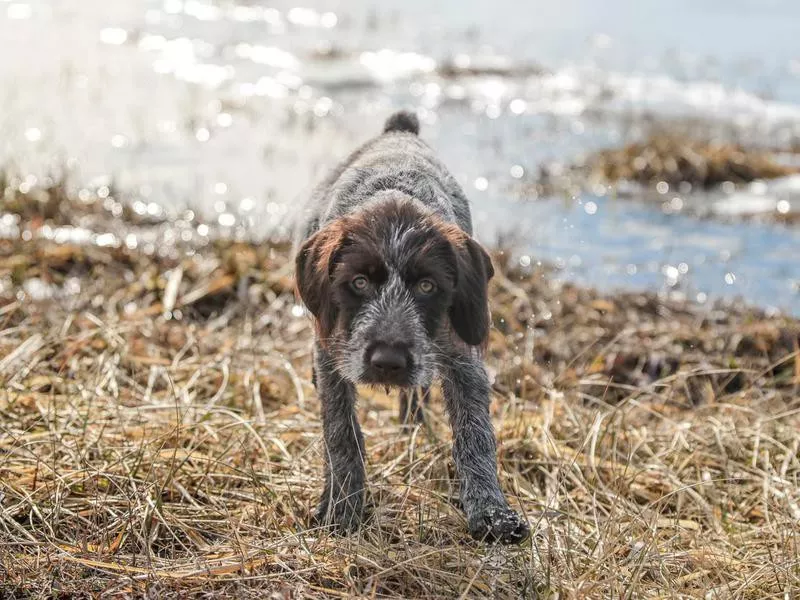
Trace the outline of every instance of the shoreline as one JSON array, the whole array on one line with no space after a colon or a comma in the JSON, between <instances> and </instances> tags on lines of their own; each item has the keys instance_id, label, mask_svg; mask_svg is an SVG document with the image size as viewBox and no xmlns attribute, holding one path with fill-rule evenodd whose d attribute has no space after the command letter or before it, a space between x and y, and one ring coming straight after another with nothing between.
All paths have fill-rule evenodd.
<instances>
[{"instance_id":1,"label":"shoreline","mask_svg":"<svg viewBox=\"0 0 800 600\"><path fill-rule=\"evenodd\" d=\"M34 240L74 246L78 252L143 253L161 261L161 268L171 269L182 256L190 256L212 244L221 249L241 243L255 248L263 246L284 250L292 244L290 233L265 237L251 228L255 215L226 213L205 215L190 208L171 208L118 189L112 180L102 177L85 186L73 181L74 173L63 167L47 177L21 176L12 169L0 169L0 231L0 240L7 245L19 246ZM697 306L696 310L728 309L758 311L771 316L800 317L785 306L764 306L750 301L742 294L735 296L707 293L675 266L662 265L663 280L658 291L652 289L653 283L626 283L617 277L599 286L586 282L586 273L561 258L554 260L542 257L518 233L512 230L494 230L494 242L484 240L484 244L496 254L507 254L503 261L520 260L513 268L520 271L540 269L561 284L584 288L602 296L641 294ZM655 190L637 189L630 192L642 199L623 198L621 191L619 202L644 207L661 201L664 214L669 215L669 201L658 200L664 196ZM756 217L723 219L697 213L683 217L699 222L715 222L719 227L747 222L763 227L776 225L769 220L762 222ZM573 197L577 212L592 216L596 210L615 210L616 198L605 204ZM64 294L57 286L40 285L34 280L32 297L42 299ZM533 204L557 202L554 197L546 200L533 198L525 201ZM793 221L788 218L780 226L791 232ZM782 283L795 289L800 283L790 279ZM289 232L288 219L283 219L281 228ZM644 265L628 264L626 268L642 269ZM674 282L670 280L666 267L674 272ZM0 288L0 294L11 289L8 284ZM643 276L650 279L652 274L642 271Z\"/></svg>"}]
</instances>

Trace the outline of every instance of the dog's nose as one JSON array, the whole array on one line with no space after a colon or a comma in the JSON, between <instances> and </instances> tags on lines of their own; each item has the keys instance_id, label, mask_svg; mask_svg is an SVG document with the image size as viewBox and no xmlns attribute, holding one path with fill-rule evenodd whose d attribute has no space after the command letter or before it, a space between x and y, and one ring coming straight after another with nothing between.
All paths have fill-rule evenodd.
<instances>
[{"instance_id":1,"label":"dog's nose","mask_svg":"<svg viewBox=\"0 0 800 600\"><path fill-rule=\"evenodd\" d=\"M371 352L370 361L371 366L379 372L388 375L396 375L407 369L408 365L408 354L405 348L386 344L380 344Z\"/></svg>"}]
</instances>

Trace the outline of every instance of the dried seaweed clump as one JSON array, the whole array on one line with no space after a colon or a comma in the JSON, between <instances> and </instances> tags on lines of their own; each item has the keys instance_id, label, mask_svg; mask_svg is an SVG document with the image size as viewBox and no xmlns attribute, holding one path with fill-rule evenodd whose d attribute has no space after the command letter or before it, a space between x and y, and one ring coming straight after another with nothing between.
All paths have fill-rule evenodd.
<instances>
[{"instance_id":1,"label":"dried seaweed clump","mask_svg":"<svg viewBox=\"0 0 800 600\"><path fill-rule=\"evenodd\" d=\"M631 143L620 149L605 149L589 156L577 168L584 171L590 180L606 183L629 181L649 186L664 182L674 187L687 182L695 188L708 189L726 182L737 184L746 183L759 179L772 179L798 172L798 168L779 163L772 152L760 149L750 149L737 143L700 140L687 136L664 133L657 133L642 142Z\"/></svg>"}]
</instances>

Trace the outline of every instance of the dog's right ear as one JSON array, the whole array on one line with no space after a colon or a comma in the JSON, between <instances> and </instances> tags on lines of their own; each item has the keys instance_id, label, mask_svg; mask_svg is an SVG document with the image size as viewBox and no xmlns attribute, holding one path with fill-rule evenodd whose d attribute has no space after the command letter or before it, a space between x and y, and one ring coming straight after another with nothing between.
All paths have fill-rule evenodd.
<instances>
[{"instance_id":1,"label":"dog's right ear","mask_svg":"<svg viewBox=\"0 0 800 600\"><path fill-rule=\"evenodd\" d=\"M303 243L295 258L295 276L296 292L313 315L316 321L318 335L323 346L333 332L338 312L331 296L331 277L336 255L342 244L344 237L344 230L340 223L334 222L317 232Z\"/></svg>"},{"instance_id":2,"label":"dog's right ear","mask_svg":"<svg viewBox=\"0 0 800 600\"><path fill-rule=\"evenodd\" d=\"M495 273L491 260L484 248L469 236L459 232L459 241L457 245L458 269L458 279L450 312L450 320L455 331L462 340L472 346L483 346L487 343L491 324L488 302L488 283Z\"/></svg>"}]
</instances>

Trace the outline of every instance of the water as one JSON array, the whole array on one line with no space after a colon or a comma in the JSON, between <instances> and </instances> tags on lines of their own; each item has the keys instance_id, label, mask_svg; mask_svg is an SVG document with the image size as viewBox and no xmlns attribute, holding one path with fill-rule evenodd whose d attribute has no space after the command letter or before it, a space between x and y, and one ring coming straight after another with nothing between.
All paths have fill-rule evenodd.
<instances>
[{"instance_id":1,"label":"water","mask_svg":"<svg viewBox=\"0 0 800 600\"><path fill-rule=\"evenodd\" d=\"M712 198L679 197L672 190L655 202L615 200L602 190L572 199L532 199L525 185L543 162L566 161L592 149L618 145L639 132L642 120L696 119L710 127L736 131L780 147L800 137L800 4L791 0L688 2L563 0L559 2L423 2L419 0L266 2L255 1L143 0L110 3L99 0L0 0L0 35L5 51L0 59L0 161L39 175L67 163L83 181L112 181L137 198L175 208L190 207L230 228L244 227L253 235L284 234L299 201L322 172L379 129L382 119L398 106L414 106L422 115L424 136L440 153L473 200L478 236L489 242L512 231L521 260L546 260L556 265L563 277L607 289L628 288L678 292L699 300L739 296L759 305L800 314L800 230L773 224L700 219L677 207L722 201L723 211L772 209L781 199L793 210L800 206L800 187L793 181Z\"/></svg>"}]
</instances>

